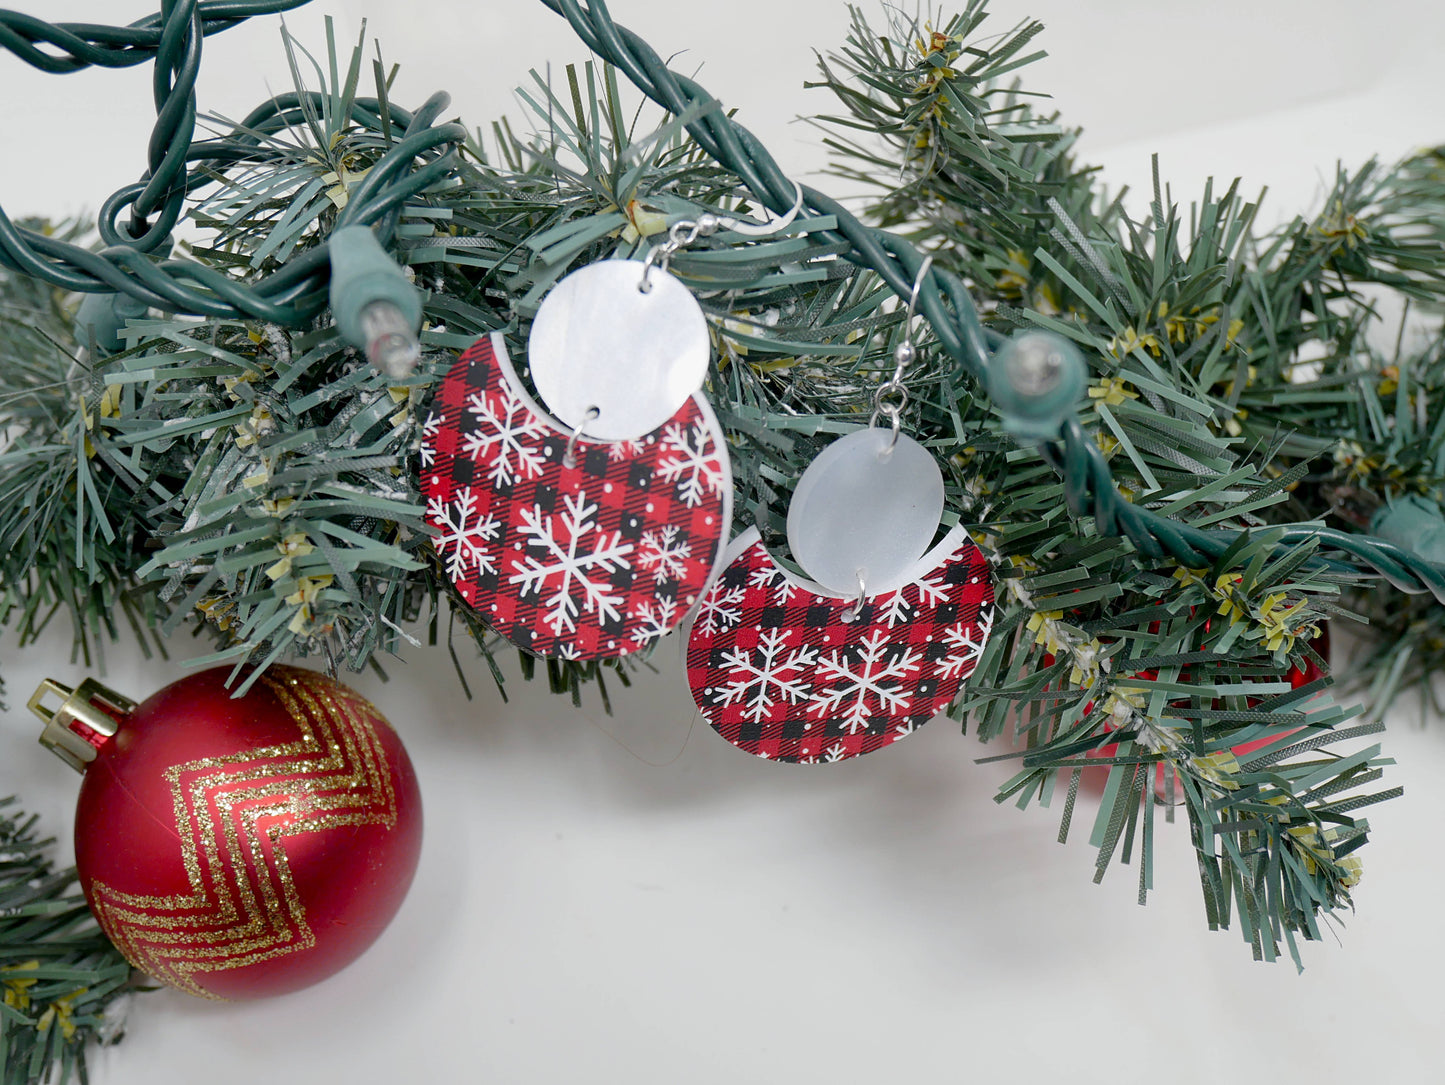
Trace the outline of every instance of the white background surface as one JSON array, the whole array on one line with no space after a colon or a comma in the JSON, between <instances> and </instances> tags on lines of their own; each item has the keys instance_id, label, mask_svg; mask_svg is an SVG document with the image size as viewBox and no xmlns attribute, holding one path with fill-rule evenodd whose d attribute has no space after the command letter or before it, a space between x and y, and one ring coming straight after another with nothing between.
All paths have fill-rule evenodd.
<instances>
[{"instance_id":1,"label":"white background surface","mask_svg":"<svg viewBox=\"0 0 1445 1085\"><path fill-rule=\"evenodd\" d=\"M353 1082L624 1083L1068 1081L1440 1081L1441 874L1435 795L1445 770L1445 722L1397 713L1385 742L1407 796L1374 811L1359 910L1339 940L1306 947L1308 971L1252 963L1237 933L1207 933L1185 825L1160 826L1155 893L1146 909L1134 904L1136 870L1115 868L1096 888L1084 815L1069 846L1054 844L1058 811L1020 811L991 802L1004 768L972 764L988 751L944 721L877 755L825 769L788 769L739 754L696 719L675 643L662 651L662 672L617 695L611 719L592 696L582 710L515 681L504 706L477 665L473 703L461 697L444 650L416 651L387 684L356 680L406 738L426 794L427 838L418 880L396 923L363 961L312 991L258 1005L212 1005L167 992L135 1006L128 1041L93 1064L97 1084ZM1275 218L1312 204L1335 166L1443 139L1445 10L1429 2L1066 0L995 0L995 25L1036 14L1051 25L1042 42L1053 55L1029 77L1090 133L1082 146L1111 182L1146 187L1152 150L1184 199L1211 173L1270 187ZM798 174L821 166L815 132L789 119L833 107L823 91L804 92L814 49L841 43L847 16L840 0L733 0L728 5L614 0L613 15L690 69ZM321 0L287 20L304 43L323 51L322 13L354 40L363 13L403 72L395 99L411 105L443 86L473 126L515 107L507 93L532 68L583 58L566 25L532 0ZM0 55L0 101L6 102L0 202L10 214L94 209L106 193L139 174L149 121L148 70L46 78ZM76 778L34 742L37 725L15 706L44 675L74 683L82 674L61 632L24 653L0 640L12 708L0 717L0 792L18 791L67 835ZM201 106L234 117L288 83L274 19L257 21L208 43ZM127 21L150 9L134 0L21 0L20 6L53 19ZM180 673L122 646L109 654L110 683L143 697Z\"/></svg>"}]
</instances>

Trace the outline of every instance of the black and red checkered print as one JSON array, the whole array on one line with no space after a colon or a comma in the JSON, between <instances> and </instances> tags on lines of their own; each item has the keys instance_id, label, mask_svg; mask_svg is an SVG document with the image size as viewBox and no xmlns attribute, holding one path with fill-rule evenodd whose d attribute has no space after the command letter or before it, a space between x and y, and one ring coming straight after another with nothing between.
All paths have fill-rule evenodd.
<instances>
[{"instance_id":1,"label":"black and red checkered print","mask_svg":"<svg viewBox=\"0 0 1445 1085\"><path fill-rule=\"evenodd\" d=\"M994 618L994 595L986 560L961 527L956 529L921 562L922 573L899 590L867 598L854 621L842 620L856 602L813 594L773 561L753 528L733 542L725 569L703 597L689 642L687 662L693 698L716 731L739 748L771 760L807 764L842 760L879 749L916 730L952 701L984 651Z\"/></svg>"},{"instance_id":2,"label":"black and red checkered print","mask_svg":"<svg viewBox=\"0 0 1445 1085\"><path fill-rule=\"evenodd\" d=\"M634 441L577 441L568 465L568 433L542 413L520 383L498 334L480 339L460 357L440 387L424 430L421 480L438 555L465 600L512 643L542 655L576 659L612 658L644 647L675 627L704 589L731 518L731 474L724 441L712 412L700 395L692 395L668 422Z\"/></svg>"}]
</instances>

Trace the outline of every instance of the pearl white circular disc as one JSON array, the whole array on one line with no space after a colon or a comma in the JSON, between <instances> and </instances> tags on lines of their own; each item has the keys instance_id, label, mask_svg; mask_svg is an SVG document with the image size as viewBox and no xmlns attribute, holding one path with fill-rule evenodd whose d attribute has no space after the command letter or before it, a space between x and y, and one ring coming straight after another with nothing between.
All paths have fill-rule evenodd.
<instances>
[{"instance_id":1,"label":"pearl white circular disc","mask_svg":"<svg viewBox=\"0 0 1445 1085\"><path fill-rule=\"evenodd\" d=\"M820 585L840 595L857 595L860 575L868 594L897 587L926 551L939 526L944 505L944 488L941 472L933 456L916 441L901 433L891 454L886 451L893 434L889 428L869 428L846 435L828 446L805 471L794 491L787 518L787 536L793 556L806 573Z\"/></svg>"},{"instance_id":2,"label":"pearl white circular disc","mask_svg":"<svg viewBox=\"0 0 1445 1085\"><path fill-rule=\"evenodd\" d=\"M640 291L644 264L635 260L608 260L588 265L562 279L542 302L529 335L529 365L533 381L544 404L565 425L599 441L639 438L666 422L703 383L711 353L704 313L686 287L669 273L654 267L649 275L651 291ZM593 407L599 412L594 419L587 418Z\"/></svg>"}]
</instances>

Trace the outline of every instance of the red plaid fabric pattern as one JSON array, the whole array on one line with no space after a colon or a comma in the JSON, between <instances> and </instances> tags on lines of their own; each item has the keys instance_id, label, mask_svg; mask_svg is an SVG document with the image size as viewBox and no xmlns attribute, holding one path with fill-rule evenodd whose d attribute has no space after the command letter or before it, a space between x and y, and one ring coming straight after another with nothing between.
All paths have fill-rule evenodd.
<instances>
[{"instance_id":1,"label":"red plaid fabric pattern","mask_svg":"<svg viewBox=\"0 0 1445 1085\"><path fill-rule=\"evenodd\" d=\"M616 657L643 648L677 625L705 587L731 516L731 475L722 434L705 400L695 394L658 430L633 441L577 441L573 467L565 463L569 433L558 429L523 389L498 334L480 339L460 357L439 388L424 429L421 480L436 550L463 597L492 627L517 646L543 655L577 659Z\"/></svg>"},{"instance_id":2,"label":"red plaid fabric pattern","mask_svg":"<svg viewBox=\"0 0 1445 1085\"><path fill-rule=\"evenodd\" d=\"M739 748L768 759L793 763L834 762L877 750L916 730L951 702L983 652L994 619L994 595L986 560L962 529L956 529L934 552L948 555L904 588L866 600L857 621L841 620L854 601L818 596L799 586L773 561L753 528L733 543L731 560L703 598L689 642L687 664L693 698L714 729Z\"/></svg>"}]
</instances>

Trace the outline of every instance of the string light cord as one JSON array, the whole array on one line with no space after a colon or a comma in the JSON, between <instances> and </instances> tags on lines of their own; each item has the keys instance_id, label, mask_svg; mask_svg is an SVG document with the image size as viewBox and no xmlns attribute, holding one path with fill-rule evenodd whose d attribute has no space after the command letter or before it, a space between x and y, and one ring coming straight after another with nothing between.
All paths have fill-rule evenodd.
<instances>
[{"instance_id":1,"label":"string light cord","mask_svg":"<svg viewBox=\"0 0 1445 1085\"><path fill-rule=\"evenodd\" d=\"M117 68L134 66L154 59L164 46L167 9L122 27L75 23L52 24L16 11L0 10L0 44L34 67L50 73L66 74L94 66ZM203 33L210 36L235 26L255 15L278 14L303 6L311 0L205 0L195 5ZM57 52L46 52L41 45L51 45Z\"/></svg>"},{"instance_id":2,"label":"string light cord","mask_svg":"<svg viewBox=\"0 0 1445 1085\"><path fill-rule=\"evenodd\" d=\"M123 67L154 59L157 120L149 146L149 169L144 179L117 192L103 206L98 227L106 247L97 253L17 227L0 211L0 264L68 290L121 293L168 311L218 317L247 317L289 326L301 326L324 310L330 269L326 246L313 248L257 282L245 284L195 262L152 258L167 243L188 195L211 180L210 166L267 160L261 136L301 123L305 112L294 95L261 106L226 138L195 143L195 82L204 38L253 17L299 8L309 0L163 0L161 12L126 27L54 24L0 9L0 45L41 70L64 73L93 65ZM691 115L687 129L705 152L738 176L761 204L779 215L793 207L799 189L761 143L696 82L672 71L646 41L613 21L604 0L541 0L569 23L589 49L624 73L647 97L676 115ZM918 281L917 309L932 328L940 348L963 370L985 385L1004 338L983 326L963 280L935 264L920 277L924 256L898 235L867 226L821 191L802 185L803 215L834 216L837 229L810 235L823 244L847 246L846 258L877 273L899 297L909 297ZM1121 495L1101 454L1071 413L1039 446L1041 454L1061 475L1070 512L1093 517L1100 533L1127 538L1146 557L1169 557L1192 569L1209 566L1242 538L1238 532L1196 529L1131 503ZM336 224L379 226L382 244L390 242L398 207L457 169L456 148L468 135L460 125L434 123L448 102L438 94L413 116L370 99L355 102L351 119L378 132L385 121L404 126L404 135L368 173ZM1385 540L1305 524L1279 526L1281 552L1309 543L1354 560L1326 562L1333 573L1380 576L1405 593L1429 592L1445 603L1445 569ZM118 223L127 206L132 212L127 227Z\"/></svg>"},{"instance_id":3,"label":"string light cord","mask_svg":"<svg viewBox=\"0 0 1445 1085\"><path fill-rule=\"evenodd\" d=\"M160 259L189 196L215 181L219 167L275 161L284 151L268 145L266 138L302 124L321 110L322 95L281 95L257 108L230 133L217 139L196 141L197 104L194 91L204 39L256 15L275 14L302 6L310 0L165 0L160 12L127 27L47 23L13 11L0 10L0 45L43 71L66 73L92 66L124 67L155 59L153 84L157 118L148 147L149 168L142 180L116 191L102 206L97 226L104 248L94 251L19 227L0 208L0 264L73 292L122 294L165 311L202 316L256 319L293 327L303 326L327 307L328 247L314 247L258 281L246 283L194 261ZM459 168L455 149L468 137L463 125L436 122L450 102L446 94L436 94L414 114L374 99L357 99L349 118L369 131L402 133L355 188L335 224L376 226L380 242L390 244L396 228L398 208Z\"/></svg>"},{"instance_id":4,"label":"string light cord","mask_svg":"<svg viewBox=\"0 0 1445 1085\"><path fill-rule=\"evenodd\" d=\"M636 34L612 22L605 0L592 0L586 8L577 0L540 0L550 9L565 18L588 47L625 74L647 97L677 115L712 104L686 127L704 150L737 175L766 207L778 214L792 206L797 188L757 139L722 109L697 82L671 71L655 51ZM932 327L940 348L964 370L985 384L1001 337L983 328L963 280L935 264L919 276L924 257L902 237L864 225L836 201L804 185L804 212L837 217L837 231L814 234L823 243L847 242L851 249L846 258L876 271L900 298L909 298L918 280L918 310ZM1040 442L1041 455L1063 476L1067 504L1075 516L1092 516L1101 534L1126 537L1142 554L1154 558L1170 557L1189 568L1206 568L1242 538L1238 532L1194 528L1127 501L1116 486L1106 460L1070 412L1053 439ZM1327 561L1334 573L1381 576L1398 589L1410 593L1429 592L1445 603L1445 568L1385 540L1306 524L1279 527L1281 552L1309 543L1350 556L1355 562Z\"/></svg>"}]
</instances>

